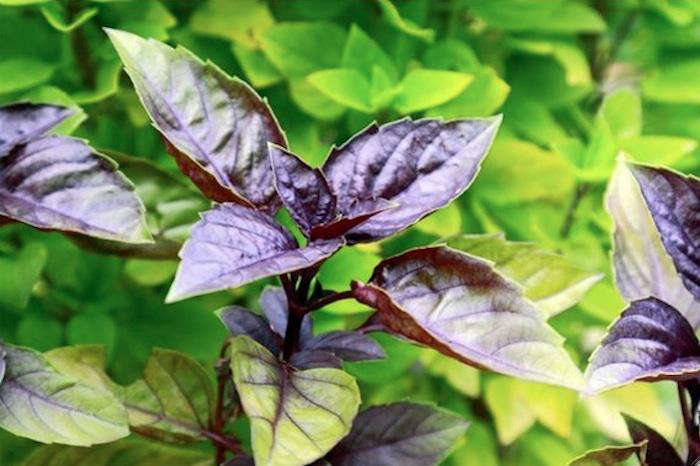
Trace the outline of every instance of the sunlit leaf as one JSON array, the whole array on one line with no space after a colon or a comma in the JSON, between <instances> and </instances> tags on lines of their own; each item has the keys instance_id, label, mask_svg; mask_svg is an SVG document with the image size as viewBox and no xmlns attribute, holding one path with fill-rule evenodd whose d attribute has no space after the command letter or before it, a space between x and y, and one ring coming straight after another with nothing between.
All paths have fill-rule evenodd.
<instances>
[{"instance_id":1,"label":"sunlit leaf","mask_svg":"<svg viewBox=\"0 0 700 466\"><path fill-rule=\"evenodd\" d=\"M379 6L382 11L387 22L399 30L411 36L413 36L428 42L432 42L435 37L435 31L428 28L423 28L408 19L402 17L401 14L391 0L377 0Z\"/></svg>"},{"instance_id":2,"label":"sunlit leaf","mask_svg":"<svg viewBox=\"0 0 700 466\"><path fill-rule=\"evenodd\" d=\"M336 68L318 71L311 74L306 78L308 82L329 98L340 104L365 113L372 113L374 109L370 101L370 82L361 72L355 69L343 68Z\"/></svg>"},{"instance_id":3,"label":"sunlit leaf","mask_svg":"<svg viewBox=\"0 0 700 466\"><path fill-rule=\"evenodd\" d=\"M357 25L353 24L350 29L343 53L341 64L343 68L352 68L364 74L366 78L370 80L374 66L378 66L386 75L390 82L395 83L398 79L398 72L393 61L373 39Z\"/></svg>"},{"instance_id":4,"label":"sunlit leaf","mask_svg":"<svg viewBox=\"0 0 700 466\"><path fill-rule=\"evenodd\" d=\"M458 96L474 79L473 75L465 73L440 70L416 69L406 74L400 84L400 90L392 104L401 114L408 114L424 110L444 103Z\"/></svg>"},{"instance_id":5,"label":"sunlit leaf","mask_svg":"<svg viewBox=\"0 0 700 466\"><path fill-rule=\"evenodd\" d=\"M231 9L231 3L227 0L208 0L192 15L190 26L194 32L222 37L246 47L258 47L262 35L268 27L274 24L274 19L266 2L259 0L237 0L236 9Z\"/></svg>"}]
</instances>

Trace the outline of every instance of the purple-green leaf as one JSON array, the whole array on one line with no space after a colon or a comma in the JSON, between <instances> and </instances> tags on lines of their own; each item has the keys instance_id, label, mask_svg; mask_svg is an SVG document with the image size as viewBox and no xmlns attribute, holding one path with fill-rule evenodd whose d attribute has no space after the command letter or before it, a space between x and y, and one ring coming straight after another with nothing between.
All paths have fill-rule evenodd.
<instances>
[{"instance_id":1,"label":"purple-green leaf","mask_svg":"<svg viewBox=\"0 0 700 466\"><path fill-rule=\"evenodd\" d=\"M286 139L274 115L265 101L249 86L239 79L231 77L210 62L204 62L183 47L173 48L152 39L146 40L128 32L106 29L107 33L121 58L140 98L153 123L172 147L170 151L176 158L181 168L207 196L220 202L230 201L271 211L279 206L268 155L268 141L286 147Z\"/></svg>"},{"instance_id":2,"label":"purple-green leaf","mask_svg":"<svg viewBox=\"0 0 700 466\"><path fill-rule=\"evenodd\" d=\"M283 289L279 287L267 286L260 295L260 304L264 314L268 321L271 329L280 336L284 337L286 332L289 312L287 298ZM310 314L306 314L302 320L300 332L300 343L313 338L313 322Z\"/></svg>"},{"instance_id":3,"label":"purple-green leaf","mask_svg":"<svg viewBox=\"0 0 700 466\"><path fill-rule=\"evenodd\" d=\"M646 453L643 457L640 455L641 451L637 453L638 457L644 466L683 466L684 464L675 448L662 436L652 428L633 418L623 414L623 417L627 425L632 440L636 443L647 441Z\"/></svg>"},{"instance_id":4,"label":"purple-green leaf","mask_svg":"<svg viewBox=\"0 0 700 466\"><path fill-rule=\"evenodd\" d=\"M466 190L478 172L481 162L487 153L501 121L500 116L495 118L446 121L430 119L414 121L407 118L381 126L371 125L340 147L333 149L322 169L337 199L339 212L344 216L349 216L352 206L359 201L383 199L400 204L397 208L381 212L350 230L347 236L349 242L374 241L401 231L427 215L446 205Z\"/></svg>"},{"instance_id":5,"label":"purple-green leaf","mask_svg":"<svg viewBox=\"0 0 700 466\"><path fill-rule=\"evenodd\" d=\"M617 466L634 455L645 455L648 442L645 440L640 442L628 445L616 446L609 446L589 451L571 461L568 466Z\"/></svg>"},{"instance_id":6,"label":"purple-green leaf","mask_svg":"<svg viewBox=\"0 0 700 466\"><path fill-rule=\"evenodd\" d=\"M520 287L495 271L491 263L446 247L430 247L410 251L385 260L377 266L368 284L353 283L354 296L357 300L378 310L380 322L392 332L433 348L464 363L518 377L579 389L584 387L582 375L563 347L563 338L549 326L533 303L523 297Z\"/></svg>"},{"instance_id":7,"label":"purple-green leaf","mask_svg":"<svg viewBox=\"0 0 700 466\"><path fill-rule=\"evenodd\" d=\"M216 311L216 314L225 326L234 337L241 335L246 335L250 337L267 348L271 353L276 354L280 351L281 339L271 328L268 321L263 317L253 313L247 309L237 306L229 306Z\"/></svg>"},{"instance_id":8,"label":"purple-green leaf","mask_svg":"<svg viewBox=\"0 0 700 466\"><path fill-rule=\"evenodd\" d=\"M648 208L659 232L663 243L686 287L699 302L700 300L700 180L692 176L685 176L667 169L630 164L630 168L640 187Z\"/></svg>"},{"instance_id":9,"label":"purple-green leaf","mask_svg":"<svg viewBox=\"0 0 700 466\"><path fill-rule=\"evenodd\" d=\"M293 354L289 361L292 366L301 370L317 368L331 368L342 369L342 359L341 359L332 353L325 351L307 350L303 350Z\"/></svg>"},{"instance_id":10,"label":"purple-green leaf","mask_svg":"<svg viewBox=\"0 0 700 466\"><path fill-rule=\"evenodd\" d=\"M651 297L646 299L632 302L629 306L613 324L601 344L592 355L586 373L586 378L591 392L598 392L620 386L638 380L651 381L668 379L673 380L681 380L697 376L700 372L700 346L692 328L684 316L671 306L658 299Z\"/></svg>"},{"instance_id":11,"label":"purple-green leaf","mask_svg":"<svg viewBox=\"0 0 700 466\"><path fill-rule=\"evenodd\" d=\"M261 278L291 272L313 266L331 255L345 243L342 239L315 241L300 249L293 235L268 214L231 203L222 204L203 214L202 219L193 227L190 239L186 242L179 254L182 260L166 301L171 302L220 290L238 287Z\"/></svg>"},{"instance_id":12,"label":"purple-green leaf","mask_svg":"<svg viewBox=\"0 0 700 466\"><path fill-rule=\"evenodd\" d=\"M467 430L468 424L463 418L450 412L429 405L406 402L399 402L392 404L372 407L360 413L355 420L351 431L325 458L334 466L363 466L367 465L378 466L424 466L438 464L455 442Z\"/></svg>"},{"instance_id":13,"label":"purple-green leaf","mask_svg":"<svg viewBox=\"0 0 700 466\"><path fill-rule=\"evenodd\" d=\"M324 351L332 354L343 360L352 361L365 361L382 359L386 357L384 350L370 337L361 333L353 331L333 331L316 336L300 345L303 350Z\"/></svg>"},{"instance_id":14,"label":"purple-green leaf","mask_svg":"<svg viewBox=\"0 0 700 466\"><path fill-rule=\"evenodd\" d=\"M73 109L52 105L21 103L0 107L0 159L8 154L12 148L18 145L27 143L45 134L74 113Z\"/></svg>"},{"instance_id":15,"label":"purple-green leaf","mask_svg":"<svg viewBox=\"0 0 700 466\"><path fill-rule=\"evenodd\" d=\"M82 234L99 238L132 243L151 243L152 240L145 224L143 204L135 193L134 186L118 171L115 163L97 153L81 140L56 136L45 136L16 147L0 160L0 215L43 229L57 230Z\"/></svg>"}]
</instances>

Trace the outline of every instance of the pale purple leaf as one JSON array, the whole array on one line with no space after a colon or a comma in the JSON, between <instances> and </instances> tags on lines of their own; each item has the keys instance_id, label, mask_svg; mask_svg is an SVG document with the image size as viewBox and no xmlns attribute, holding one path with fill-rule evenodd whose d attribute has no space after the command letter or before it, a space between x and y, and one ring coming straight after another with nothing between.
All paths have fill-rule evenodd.
<instances>
[{"instance_id":1,"label":"pale purple leaf","mask_svg":"<svg viewBox=\"0 0 700 466\"><path fill-rule=\"evenodd\" d=\"M288 319L288 304L286 295L283 289L279 287L267 286L260 295L260 304L264 314L267 319L272 330L277 334L283 337L285 336ZM306 314L302 320L300 332L300 341L303 342L313 337L313 322L310 314Z\"/></svg>"},{"instance_id":2,"label":"pale purple leaf","mask_svg":"<svg viewBox=\"0 0 700 466\"><path fill-rule=\"evenodd\" d=\"M381 346L368 336L358 332L352 331L332 331L314 337L308 341L302 342L301 346L302 350L308 350L328 352L344 360L351 361L363 361L383 359L387 356Z\"/></svg>"},{"instance_id":3,"label":"pale purple leaf","mask_svg":"<svg viewBox=\"0 0 700 466\"><path fill-rule=\"evenodd\" d=\"M294 367L301 370L317 368L333 368L342 369L342 359L341 359L332 353L325 351L307 350L303 350L293 354L288 362Z\"/></svg>"},{"instance_id":4,"label":"pale purple leaf","mask_svg":"<svg viewBox=\"0 0 700 466\"><path fill-rule=\"evenodd\" d=\"M0 159L8 154L11 149L18 145L27 143L45 134L73 114L74 110L60 106L39 104L21 103L0 107Z\"/></svg>"},{"instance_id":5,"label":"pale purple leaf","mask_svg":"<svg viewBox=\"0 0 700 466\"><path fill-rule=\"evenodd\" d=\"M340 239L311 242L305 247L299 248L293 235L268 214L231 203L225 203L204 213L201 220L192 229L191 236L180 252L181 262L166 301L171 302L220 290L238 287L262 278L291 272L310 267L329 257L345 243Z\"/></svg>"},{"instance_id":6,"label":"pale purple leaf","mask_svg":"<svg viewBox=\"0 0 700 466\"><path fill-rule=\"evenodd\" d=\"M253 313L247 309L237 306L229 306L218 310L215 313L229 331L233 337L241 335L246 335L250 337L267 348L271 353L278 354L281 347L282 339L270 327L270 323L263 317Z\"/></svg>"},{"instance_id":7,"label":"pale purple leaf","mask_svg":"<svg viewBox=\"0 0 700 466\"><path fill-rule=\"evenodd\" d=\"M407 118L380 126L373 124L340 147L333 149L322 169L338 199L338 210L344 216L348 216L353 202L382 199L398 203L399 207L378 214L350 230L347 236L349 242L371 241L380 239L403 230L425 216L446 205L466 190L478 172L481 162L487 153L501 121L501 116L495 118L446 121L431 119L413 121Z\"/></svg>"},{"instance_id":8,"label":"pale purple leaf","mask_svg":"<svg viewBox=\"0 0 700 466\"><path fill-rule=\"evenodd\" d=\"M700 374L700 346L692 328L686 319L675 309L659 299L651 297L646 299L632 302L611 327L603 341L592 355L586 373L589 390L594 393L624 385L637 380L651 381L668 379L679 380L696 377Z\"/></svg>"}]
</instances>

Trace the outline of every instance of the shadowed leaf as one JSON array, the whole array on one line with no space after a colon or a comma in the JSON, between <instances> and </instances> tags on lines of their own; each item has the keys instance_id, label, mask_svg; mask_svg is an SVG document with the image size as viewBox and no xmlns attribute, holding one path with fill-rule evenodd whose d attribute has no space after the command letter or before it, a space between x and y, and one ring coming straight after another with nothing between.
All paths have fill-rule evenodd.
<instances>
[{"instance_id":1,"label":"shadowed leaf","mask_svg":"<svg viewBox=\"0 0 700 466\"><path fill-rule=\"evenodd\" d=\"M0 158L4 157L11 149L20 144L24 144L45 134L73 114L74 110L68 108L52 105L21 103L0 107Z\"/></svg>"},{"instance_id":2,"label":"shadowed leaf","mask_svg":"<svg viewBox=\"0 0 700 466\"><path fill-rule=\"evenodd\" d=\"M375 270L368 285L353 283L354 296L357 300L378 310L380 320L390 331L435 349L447 355L473 366L523 378L579 389L583 386L582 376L563 347L563 339L548 325L534 305L523 297L518 286L497 273L488 262L446 247L433 247L413 250L385 260Z\"/></svg>"},{"instance_id":3,"label":"shadowed leaf","mask_svg":"<svg viewBox=\"0 0 700 466\"><path fill-rule=\"evenodd\" d=\"M286 294L283 289L279 287L267 286L260 295L260 304L264 314L268 321L271 329L280 336L284 337L286 333L288 318L288 306ZM311 314L306 314L302 320L300 332L300 343L313 338L313 324Z\"/></svg>"},{"instance_id":4,"label":"shadowed leaf","mask_svg":"<svg viewBox=\"0 0 700 466\"><path fill-rule=\"evenodd\" d=\"M344 360L351 361L364 361L382 359L386 357L384 351L373 339L366 335L353 331L333 331L316 336L306 342L302 342L302 350L311 350L328 352Z\"/></svg>"},{"instance_id":5,"label":"shadowed leaf","mask_svg":"<svg viewBox=\"0 0 700 466\"><path fill-rule=\"evenodd\" d=\"M642 442L621 446L609 446L589 451L571 461L568 466L617 466L634 455L645 455L646 451L647 441L640 441Z\"/></svg>"},{"instance_id":6,"label":"shadowed leaf","mask_svg":"<svg viewBox=\"0 0 700 466\"><path fill-rule=\"evenodd\" d=\"M321 457L349 432L360 402L360 394L356 382L349 374L335 368L319 368L296 371L281 363L262 346L246 336L239 336L233 340L231 350L231 367L235 384L245 412L251 420L252 446L256 466L300 466L308 464Z\"/></svg>"},{"instance_id":7,"label":"shadowed leaf","mask_svg":"<svg viewBox=\"0 0 700 466\"><path fill-rule=\"evenodd\" d=\"M275 334L266 319L242 307L236 306L228 306L215 312L220 319L229 331L232 336L246 335L250 337L267 348L272 354L277 354L280 349L281 340L280 335Z\"/></svg>"},{"instance_id":8,"label":"shadowed leaf","mask_svg":"<svg viewBox=\"0 0 700 466\"><path fill-rule=\"evenodd\" d=\"M331 368L342 369L343 365L342 360L331 352L310 350L303 350L293 354L289 361L292 366L298 369L327 368Z\"/></svg>"},{"instance_id":9,"label":"shadowed leaf","mask_svg":"<svg viewBox=\"0 0 700 466\"><path fill-rule=\"evenodd\" d=\"M632 440L636 443L647 441L646 455L639 460L646 466L684 466L683 462L674 448L668 441L657 432L648 426L629 416L622 414L627 425Z\"/></svg>"}]
</instances>

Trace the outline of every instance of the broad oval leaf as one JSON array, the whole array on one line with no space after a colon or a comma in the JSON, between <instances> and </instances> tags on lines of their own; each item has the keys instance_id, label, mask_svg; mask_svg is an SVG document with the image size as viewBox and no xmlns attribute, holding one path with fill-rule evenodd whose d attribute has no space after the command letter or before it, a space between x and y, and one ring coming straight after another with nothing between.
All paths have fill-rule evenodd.
<instances>
[{"instance_id":1,"label":"broad oval leaf","mask_svg":"<svg viewBox=\"0 0 700 466\"><path fill-rule=\"evenodd\" d=\"M272 331L282 337L285 336L287 327L289 310L287 298L284 290L280 287L266 286L260 296L260 305ZM310 312L303 317L300 332L300 343L313 338L313 323Z\"/></svg>"},{"instance_id":2,"label":"broad oval leaf","mask_svg":"<svg viewBox=\"0 0 700 466\"><path fill-rule=\"evenodd\" d=\"M133 185L120 173L112 161L98 154L84 142L76 139L54 136L46 136L17 147L0 160L0 215L40 228L78 233L99 238L132 243L150 243L152 240L145 224L143 204L135 194Z\"/></svg>"},{"instance_id":3,"label":"broad oval leaf","mask_svg":"<svg viewBox=\"0 0 700 466\"><path fill-rule=\"evenodd\" d=\"M700 299L700 180L692 176L685 176L667 169L630 164L630 168L639 185L649 210L658 230L663 243L686 287L698 302Z\"/></svg>"},{"instance_id":4,"label":"broad oval leaf","mask_svg":"<svg viewBox=\"0 0 700 466\"><path fill-rule=\"evenodd\" d=\"M85 446L114 441L128 435L127 413L117 398L109 391L97 389L59 372L51 366L41 354L29 349L2 343L2 348L5 352L6 374L0 388L0 426L14 434L45 443L61 443L70 445Z\"/></svg>"},{"instance_id":5,"label":"broad oval leaf","mask_svg":"<svg viewBox=\"0 0 700 466\"><path fill-rule=\"evenodd\" d=\"M146 364L143 377L124 389L124 403L127 409L131 430L145 436L172 443L184 443L206 439L214 408L215 390L212 379L198 362L183 354L175 351L156 348L151 354Z\"/></svg>"},{"instance_id":6,"label":"broad oval leaf","mask_svg":"<svg viewBox=\"0 0 700 466\"><path fill-rule=\"evenodd\" d=\"M202 219L193 228L190 239L186 242L179 254L181 262L166 301L171 302L224 289L238 287L261 278L286 273L313 266L331 255L345 243L341 239L323 240L309 243L306 247L299 248L294 237L271 216L233 203L224 203L203 214Z\"/></svg>"},{"instance_id":7,"label":"broad oval leaf","mask_svg":"<svg viewBox=\"0 0 700 466\"><path fill-rule=\"evenodd\" d=\"M274 188L267 147L268 141L286 147L286 139L274 115L264 100L243 81L229 76L210 62L204 62L183 47L174 49L156 40L147 40L126 32L107 29L108 34L121 58L143 104L156 127L174 148L174 153L184 172L191 177L207 196L220 202L231 201L275 211L279 203Z\"/></svg>"},{"instance_id":8,"label":"broad oval leaf","mask_svg":"<svg viewBox=\"0 0 700 466\"><path fill-rule=\"evenodd\" d=\"M357 300L378 310L380 321L392 332L433 348L449 356L471 365L514 376L577 389L583 388L582 375L563 347L563 338L549 326L533 303L523 297L518 286L496 272L488 262L446 247L432 247L412 250L384 261L377 266L368 284L353 283L354 296Z\"/></svg>"},{"instance_id":9,"label":"broad oval leaf","mask_svg":"<svg viewBox=\"0 0 700 466\"><path fill-rule=\"evenodd\" d=\"M216 311L215 313L233 336L246 335L267 348L272 354L278 354L281 347L282 340L278 334L274 332L269 323L265 318L239 306L229 306Z\"/></svg>"},{"instance_id":10,"label":"broad oval leaf","mask_svg":"<svg viewBox=\"0 0 700 466\"><path fill-rule=\"evenodd\" d=\"M502 233L486 235L464 235L446 239L445 243L451 247L493 262L497 270L523 287L525 296L531 300L544 312L546 317L550 317L576 304L592 286L602 278L602 274L590 272L578 267L562 256L540 249L533 243L507 241Z\"/></svg>"},{"instance_id":11,"label":"broad oval leaf","mask_svg":"<svg viewBox=\"0 0 700 466\"><path fill-rule=\"evenodd\" d=\"M382 199L397 203L399 207L378 214L350 230L347 236L349 242L374 241L401 231L434 211L446 205L466 190L476 175L482 160L487 153L501 121L501 117L482 119L445 121L430 119L413 121L407 118L381 126L371 125L340 147L333 149L322 169L333 191L338 199L338 211L347 217L352 205L359 201Z\"/></svg>"},{"instance_id":12,"label":"broad oval leaf","mask_svg":"<svg viewBox=\"0 0 700 466\"><path fill-rule=\"evenodd\" d=\"M331 191L323 173L318 169L313 169L295 155L280 146L270 144L269 148L276 189L283 203L296 223L308 238L311 230L315 226L328 223L336 217L336 197Z\"/></svg>"},{"instance_id":13,"label":"broad oval leaf","mask_svg":"<svg viewBox=\"0 0 700 466\"><path fill-rule=\"evenodd\" d=\"M468 424L464 419L457 415L430 405L407 402L399 402L391 404L372 407L360 413L355 420L352 431L325 457L333 466L362 466L366 465L381 466L422 466L438 464L455 442L467 430Z\"/></svg>"},{"instance_id":14,"label":"broad oval leaf","mask_svg":"<svg viewBox=\"0 0 700 466\"><path fill-rule=\"evenodd\" d=\"M700 304L687 289L677 271L671 258L667 252L636 180L626 163L620 159L614 172L606 193L606 207L613 219L615 227L613 234L613 262L616 285L625 300L629 302L653 296L671 305L687 318L694 329L700 325Z\"/></svg>"},{"instance_id":15,"label":"broad oval leaf","mask_svg":"<svg viewBox=\"0 0 700 466\"><path fill-rule=\"evenodd\" d=\"M280 363L270 352L247 336L240 336L233 339L231 350L231 367L235 384L244 409L251 421L252 445L256 466L301 466L311 463L325 454L350 431L352 421L356 416L360 401L359 389L353 377L339 369L331 368L318 368L298 371Z\"/></svg>"},{"instance_id":16,"label":"broad oval leaf","mask_svg":"<svg viewBox=\"0 0 700 466\"><path fill-rule=\"evenodd\" d=\"M307 341L302 341L301 349L309 351L321 351L330 353L343 360L352 361L365 361L382 359L387 356L381 346L374 340L367 335L354 331L332 331L314 337Z\"/></svg>"},{"instance_id":17,"label":"broad oval leaf","mask_svg":"<svg viewBox=\"0 0 700 466\"><path fill-rule=\"evenodd\" d=\"M647 441L646 455L644 457L644 466L682 466L685 464L681 459L674 447L661 435L652 428L637 420L629 416L622 414L627 426L632 440L636 443Z\"/></svg>"},{"instance_id":18,"label":"broad oval leaf","mask_svg":"<svg viewBox=\"0 0 700 466\"><path fill-rule=\"evenodd\" d=\"M64 107L52 105L40 104L21 103L0 107L0 158L6 155L15 146L27 143L45 134L73 114L74 110Z\"/></svg>"},{"instance_id":19,"label":"broad oval leaf","mask_svg":"<svg viewBox=\"0 0 700 466\"><path fill-rule=\"evenodd\" d=\"M614 446L610 446L588 451L571 461L568 466L616 466L635 455L645 456L648 442L645 440L640 442L628 445Z\"/></svg>"},{"instance_id":20,"label":"broad oval leaf","mask_svg":"<svg viewBox=\"0 0 700 466\"><path fill-rule=\"evenodd\" d=\"M677 310L660 300L651 297L646 299L633 302L612 325L602 343L591 356L586 375L590 391L595 393L639 380L651 381L667 379L680 380L695 377L700 374L700 346L692 328L688 322Z\"/></svg>"}]
</instances>

